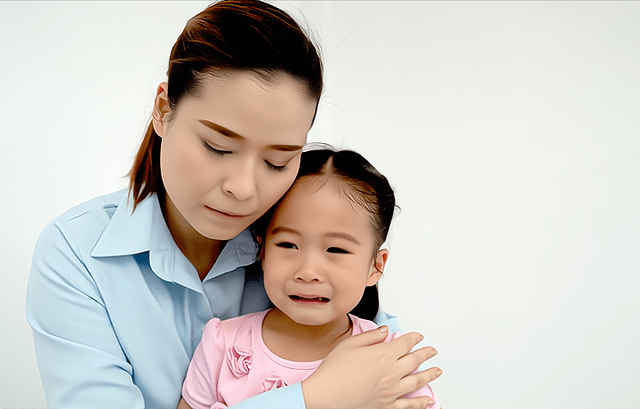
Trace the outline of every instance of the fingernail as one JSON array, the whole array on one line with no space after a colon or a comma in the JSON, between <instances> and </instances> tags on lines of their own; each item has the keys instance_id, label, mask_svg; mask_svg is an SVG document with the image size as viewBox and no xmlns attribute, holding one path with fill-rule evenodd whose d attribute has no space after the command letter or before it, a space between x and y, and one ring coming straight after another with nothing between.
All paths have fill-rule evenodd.
<instances>
[{"instance_id":1,"label":"fingernail","mask_svg":"<svg viewBox=\"0 0 640 409\"><path fill-rule=\"evenodd\" d=\"M387 326L382 326L380 328L379 326L379 330L383 333L386 333L388 330Z\"/></svg>"},{"instance_id":2,"label":"fingernail","mask_svg":"<svg viewBox=\"0 0 640 409\"><path fill-rule=\"evenodd\" d=\"M441 369L437 369L436 371L436 375L439 376L442 374L442 370Z\"/></svg>"}]
</instances>

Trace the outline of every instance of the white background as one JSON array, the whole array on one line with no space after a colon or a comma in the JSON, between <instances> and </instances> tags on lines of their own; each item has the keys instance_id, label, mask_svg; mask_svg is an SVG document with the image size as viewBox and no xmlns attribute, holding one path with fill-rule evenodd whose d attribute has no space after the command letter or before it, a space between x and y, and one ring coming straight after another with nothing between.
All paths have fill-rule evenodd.
<instances>
[{"instance_id":1,"label":"white background","mask_svg":"<svg viewBox=\"0 0 640 409\"><path fill-rule=\"evenodd\" d=\"M446 409L520 408L633 409L640 408L640 74L640 6L639 2L329 2L291 1L278 3L311 29L322 45L327 84L311 139L358 150L393 181L401 209L390 238L391 260L381 286L384 309L399 316L404 330L418 330L441 352L434 361L445 374L432 384ZM69 207L98 195L124 187L131 162L146 126L156 85L164 79L170 48L188 18L206 6L208 2L0 2L0 377L0 407L44 408L29 326L24 319L24 296L34 241L47 222Z\"/></svg>"}]
</instances>

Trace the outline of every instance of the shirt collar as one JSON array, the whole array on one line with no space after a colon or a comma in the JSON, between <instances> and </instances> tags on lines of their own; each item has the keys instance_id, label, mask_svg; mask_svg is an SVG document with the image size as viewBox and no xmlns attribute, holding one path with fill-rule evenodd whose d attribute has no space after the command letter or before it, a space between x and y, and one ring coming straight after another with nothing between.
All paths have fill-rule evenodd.
<instances>
[{"instance_id":1,"label":"shirt collar","mask_svg":"<svg viewBox=\"0 0 640 409\"><path fill-rule=\"evenodd\" d=\"M125 193L91 253L91 257L111 257L138 254L152 249L152 239L154 235L154 221L157 212L162 218L160 207L155 193L141 201L133 212L133 198ZM166 225L163 217L162 224Z\"/></svg>"},{"instance_id":2,"label":"shirt collar","mask_svg":"<svg viewBox=\"0 0 640 409\"><path fill-rule=\"evenodd\" d=\"M157 196L153 194L141 201L133 212L133 199L125 194L116 209L103 233L91 253L92 257L113 257L131 255L149 252L149 261L155 274L167 281L178 282L184 284L189 284L198 277L195 269L181 252L175 243L166 224ZM205 280L209 280L242 266L246 266L255 262L257 258L257 246L249 230L246 229L233 239L229 240Z\"/></svg>"}]
</instances>

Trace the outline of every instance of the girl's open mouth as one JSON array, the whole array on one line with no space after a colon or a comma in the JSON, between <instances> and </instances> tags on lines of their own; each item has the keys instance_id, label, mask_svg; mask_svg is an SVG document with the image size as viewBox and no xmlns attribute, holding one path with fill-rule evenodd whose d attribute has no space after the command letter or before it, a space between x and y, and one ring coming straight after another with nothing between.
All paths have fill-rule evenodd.
<instances>
[{"instance_id":1,"label":"girl's open mouth","mask_svg":"<svg viewBox=\"0 0 640 409\"><path fill-rule=\"evenodd\" d=\"M330 301L329 299L324 297L318 296L307 296L295 295L291 295L288 297L294 301L302 302L321 303L325 303Z\"/></svg>"}]
</instances>

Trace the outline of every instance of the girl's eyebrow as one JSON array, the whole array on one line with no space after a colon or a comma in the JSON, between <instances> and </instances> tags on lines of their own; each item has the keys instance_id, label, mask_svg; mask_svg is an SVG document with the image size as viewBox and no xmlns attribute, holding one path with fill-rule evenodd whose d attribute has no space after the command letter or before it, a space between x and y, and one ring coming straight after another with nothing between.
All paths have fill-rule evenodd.
<instances>
[{"instance_id":1,"label":"girl's eyebrow","mask_svg":"<svg viewBox=\"0 0 640 409\"><path fill-rule=\"evenodd\" d=\"M354 237L353 236L346 233L342 233L337 232L333 233L328 233L324 236L336 238L341 238L352 242L358 245L360 244L358 240Z\"/></svg>"},{"instance_id":2,"label":"girl's eyebrow","mask_svg":"<svg viewBox=\"0 0 640 409\"><path fill-rule=\"evenodd\" d=\"M199 122L213 130L223 135L232 139L242 140L246 138L239 134L223 126L210 121L205 119L199 119ZM279 145L269 145L268 148L271 149L282 151L292 152L302 150L304 146L298 145Z\"/></svg>"},{"instance_id":3,"label":"girl's eyebrow","mask_svg":"<svg viewBox=\"0 0 640 409\"><path fill-rule=\"evenodd\" d=\"M353 236L346 233L336 232L328 233L324 235L325 237L340 238L350 241L360 246L360 242ZM302 234L297 231L293 229L286 227L280 227L280 226L273 229L270 233L272 235L279 233L287 233L294 234L299 236Z\"/></svg>"},{"instance_id":4,"label":"girl's eyebrow","mask_svg":"<svg viewBox=\"0 0 640 409\"><path fill-rule=\"evenodd\" d=\"M293 229L285 227L276 227L269 233L272 235L279 233L289 233L297 235L301 235L299 232Z\"/></svg>"}]
</instances>

